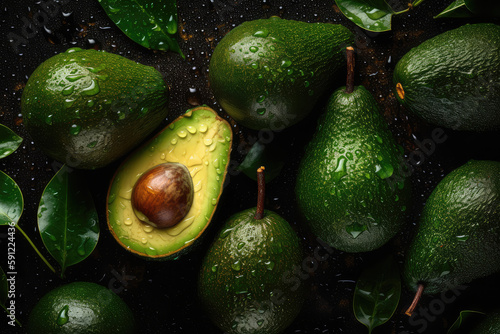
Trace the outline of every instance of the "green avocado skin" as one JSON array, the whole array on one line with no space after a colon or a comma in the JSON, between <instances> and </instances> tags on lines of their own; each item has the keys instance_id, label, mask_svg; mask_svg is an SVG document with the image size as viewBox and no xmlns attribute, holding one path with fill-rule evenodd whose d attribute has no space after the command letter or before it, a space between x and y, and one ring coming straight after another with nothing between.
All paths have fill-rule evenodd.
<instances>
[{"instance_id":1,"label":"green avocado skin","mask_svg":"<svg viewBox=\"0 0 500 334\"><path fill-rule=\"evenodd\" d=\"M315 103L325 90L329 88L334 80L338 70L345 67L344 48L354 42L353 34L346 28L340 25L321 23L309 23L272 17L268 19L263 19L245 22L232 30L219 42L211 58L209 69L209 77L210 85L215 97L225 111L239 123L253 129L267 129L278 131L293 125L305 117L313 108Z\"/></svg>"},{"instance_id":2,"label":"green avocado skin","mask_svg":"<svg viewBox=\"0 0 500 334\"><path fill-rule=\"evenodd\" d=\"M401 84L404 91L404 99L396 92L396 97L408 109L429 123L457 130L474 131L500 130L500 26L489 23L479 23L466 25L443 33L424 42L411 50L397 63L393 78L394 85Z\"/></svg>"},{"instance_id":3,"label":"green avocado skin","mask_svg":"<svg viewBox=\"0 0 500 334\"><path fill-rule=\"evenodd\" d=\"M474 327L470 333L471 334L500 334L500 310L497 310L486 314L484 319L476 326Z\"/></svg>"},{"instance_id":4,"label":"green avocado skin","mask_svg":"<svg viewBox=\"0 0 500 334\"><path fill-rule=\"evenodd\" d=\"M319 120L315 135L306 148L304 156L299 167L295 191L298 205L313 233L336 249L348 252L366 252L381 247L399 231L404 221L405 210L409 205L410 188L408 179L402 171L403 161L402 149L398 146L383 117L373 96L363 86L357 86L351 94L345 93L345 87L337 89L330 98L326 111Z\"/></svg>"},{"instance_id":5,"label":"green avocado skin","mask_svg":"<svg viewBox=\"0 0 500 334\"><path fill-rule=\"evenodd\" d=\"M253 208L238 213L229 218L209 250L203 261L199 279L199 295L202 303L212 321L226 333L235 334L251 333L256 334L275 334L283 332L294 319L301 309L304 299L304 284L297 283L292 274L294 267L300 267L303 260L302 250L298 237L288 223L276 213L266 210L264 218L260 220L253 219L257 208Z\"/></svg>"},{"instance_id":6,"label":"green avocado skin","mask_svg":"<svg viewBox=\"0 0 500 334\"><path fill-rule=\"evenodd\" d=\"M424 284L424 292L431 294L448 290L459 285L468 283L477 278L483 277L500 270L500 205L500 162L472 160L448 174L436 187L426 202L415 237L406 255L404 277L409 287L416 290L418 284Z\"/></svg>"},{"instance_id":7,"label":"green avocado skin","mask_svg":"<svg viewBox=\"0 0 500 334\"><path fill-rule=\"evenodd\" d=\"M45 61L32 73L23 92L21 103L24 124L35 142L47 155L72 167L86 169L100 168L119 158L137 145L164 120L168 112L168 89L161 74L152 67L142 65L121 56L101 51L72 48Z\"/></svg>"}]
</instances>

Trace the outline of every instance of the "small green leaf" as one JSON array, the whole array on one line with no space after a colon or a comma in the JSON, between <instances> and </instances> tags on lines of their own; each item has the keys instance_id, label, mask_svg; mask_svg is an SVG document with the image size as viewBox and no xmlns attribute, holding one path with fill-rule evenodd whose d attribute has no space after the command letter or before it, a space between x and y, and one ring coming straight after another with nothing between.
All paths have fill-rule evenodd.
<instances>
[{"instance_id":1,"label":"small green leaf","mask_svg":"<svg viewBox=\"0 0 500 334\"><path fill-rule=\"evenodd\" d=\"M179 53L184 59L184 56L174 36L177 32L177 9L176 0L129 0L125 1L115 0L99 0L99 2L113 22L131 39L135 42L147 48L165 51L170 50Z\"/></svg>"},{"instance_id":2,"label":"small green leaf","mask_svg":"<svg viewBox=\"0 0 500 334\"><path fill-rule=\"evenodd\" d=\"M0 266L0 305L5 306L8 298L8 284L6 275L2 268Z\"/></svg>"},{"instance_id":3,"label":"small green leaf","mask_svg":"<svg viewBox=\"0 0 500 334\"><path fill-rule=\"evenodd\" d=\"M358 321L365 325L371 333L374 328L381 325L390 319L398 306L401 292L401 281L399 271L397 265L391 256L383 261L376 263L365 269L358 281L354 293L353 307L355 315Z\"/></svg>"},{"instance_id":4,"label":"small green leaf","mask_svg":"<svg viewBox=\"0 0 500 334\"><path fill-rule=\"evenodd\" d=\"M347 18L360 27L368 31L379 32L387 31L391 30L391 23L392 15L395 13L385 0L335 0L338 7Z\"/></svg>"},{"instance_id":5,"label":"small green leaf","mask_svg":"<svg viewBox=\"0 0 500 334\"><path fill-rule=\"evenodd\" d=\"M456 18L473 17L474 15L473 13L469 11L465 4L465 0L457 0L452 3L444 10L436 16L433 18Z\"/></svg>"},{"instance_id":6,"label":"small green leaf","mask_svg":"<svg viewBox=\"0 0 500 334\"><path fill-rule=\"evenodd\" d=\"M470 11L478 16L483 17L500 17L500 1L496 0L465 0L465 5Z\"/></svg>"},{"instance_id":7,"label":"small green leaf","mask_svg":"<svg viewBox=\"0 0 500 334\"><path fill-rule=\"evenodd\" d=\"M17 224L23 212L24 202L22 193L19 187L14 180L0 170L0 225L9 225L13 223Z\"/></svg>"},{"instance_id":8,"label":"small green leaf","mask_svg":"<svg viewBox=\"0 0 500 334\"><path fill-rule=\"evenodd\" d=\"M95 249L99 236L98 215L93 200L80 171L73 170L64 165L56 174L45 188L38 209L38 221L39 231L45 246L54 259L60 264L63 275L67 267L78 263L83 260Z\"/></svg>"},{"instance_id":9,"label":"small green leaf","mask_svg":"<svg viewBox=\"0 0 500 334\"><path fill-rule=\"evenodd\" d=\"M6 157L15 151L19 147L23 140L24 139L16 134L9 128L1 124L0 125L0 159Z\"/></svg>"},{"instance_id":10,"label":"small green leaf","mask_svg":"<svg viewBox=\"0 0 500 334\"><path fill-rule=\"evenodd\" d=\"M484 313L482 312L470 310L463 310L465 311L461 311L458 318L457 319L449 329L448 328L447 334L450 334L458 330L464 321L472 315L477 314L483 314L484 316Z\"/></svg>"}]
</instances>

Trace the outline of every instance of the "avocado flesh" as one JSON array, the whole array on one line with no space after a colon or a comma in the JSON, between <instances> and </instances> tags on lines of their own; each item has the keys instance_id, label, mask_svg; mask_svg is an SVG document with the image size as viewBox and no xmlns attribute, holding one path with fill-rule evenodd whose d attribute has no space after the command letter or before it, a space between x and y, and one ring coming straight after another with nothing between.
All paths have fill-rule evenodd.
<instances>
[{"instance_id":1,"label":"avocado flesh","mask_svg":"<svg viewBox=\"0 0 500 334\"><path fill-rule=\"evenodd\" d=\"M31 75L23 92L21 103L24 124L36 144L49 156L74 168L91 169L103 167L127 153L155 129L166 118L168 111L168 89L161 74L155 68L136 63L121 56L101 51L72 48L45 61Z\"/></svg>"},{"instance_id":2,"label":"avocado flesh","mask_svg":"<svg viewBox=\"0 0 500 334\"><path fill-rule=\"evenodd\" d=\"M302 249L298 238L294 231L284 219L274 212L265 210L263 219L255 219L256 207L238 213L229 218L213 243L203 261L199 279L199 293L201 301L212 321L226 333L234 334L245 333L277 334L286 329L300 311L304 298L304 283L297 287L294 282L287 281L294 267L301 267L303 259Z\"/></svg>"},{"instance_id":3,"label":"avocado flesh","mask_svg":"<svg viewBox=\"0 0 500 334\"><path fill-rule=\"evenodd\" d=\"M409 287L415 290L419 284L424 284L424 292L431 294L449 290L459 285L468 283L477 278L484 277L500 270L500 246L498 241L500 237L500 162L486 161L470 161L447 175L436 187L426 202L416 234L406 255L404 277Z\"/></svg>"},{"instance_id":4,"label":"avocado flesh","mask_svg":"<svg viewBox=\"0 0 500 334\"><path fill-rule=\"evenodd\" d=\"M408 109L429 123L457 130L474 131L500 130L500 85L498 81L500 74L500 26L488 23L466 25L443 33L424 42L411 50L397 63L394 73L393 81L396 86L396 98Z\"/></svg>"},{"instance_id":5,"label":"avocado flesh","mask_svg":"<svg viewBox=\"0 0 500 334\"><path fill-rule=\"evenodd\" d=\"M334 248L348 252L366 252L381 247L399 231L404 221L405 210L409 205L409 181L402 172L403 160L402 150L397 144L384 119L373 96L363 86L357 86L351 94L345 92L345 87L337 89L329 99L326 111L318 122L318 127L313 138L306 148L298 172L295 191L299 208L314 233Z\"/></svg>"},{"instance_id":6,"label":"avocado flesh","mask_svg":"<svg viewBox=\"0 0 500 334\"><path fill-rule=\"evenodd\" d=\"M271 18L244 22L229 32L217 45L211 58L209 76L210 86L217 100L226 112L240 124L253 129L261 129L265 128L276 131L289 127L303 119L311 110L318 99L333 82L339 69L344 69L343 47L354 42L353 34L346 28L340 25L321 23L308 23L271 17Z\"/></svg>"},{"instance_id":7,"label":"avocado flesh","mask_svg":"<svg viewBox=\"0 0 500 334\"><path fill-rule=\"evenodd\" d=\"M199 107L188 111L169 125L155 137L128 157L118 169L109 189L107 209L108 215L108 225L113 235L120 245L135 254L149 258L174 259L186 252L207 227L215 211L222 191L230 155L232 139L232 132L229 124L208 107ZM194 187L194 198L190 209L186 215L177 225L163 229L157 229L141 222L135 214L131 202L131 194L135 183L143 173L155 166L166 162L173 162L185 165L191 174Z\"/></svg>"}]
</instances>

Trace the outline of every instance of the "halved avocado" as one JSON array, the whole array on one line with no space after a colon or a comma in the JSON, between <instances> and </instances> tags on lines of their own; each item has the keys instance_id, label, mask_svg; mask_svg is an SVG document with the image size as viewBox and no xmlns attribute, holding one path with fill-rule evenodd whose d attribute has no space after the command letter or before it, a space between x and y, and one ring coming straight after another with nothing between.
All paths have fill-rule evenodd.
<instances>
[{"instance_id":1,"label":"halved avocado","mask_svg":"<svg viewBox=\"0 0 500 334\"><path fill-rule=\"evenodd\" d=\"M117 170L109 188L107 200L107 220L110 231L121 246L131 252L144 257L158 259L176 259L187 251L202 234L209 224L216 209L222 190L230 158L232 139L231 126L214 111L207 107L198 107L187 111L183 116L176 119L156 136L129 156ZM140 221L134 212L131 200L133 187L143 173L156 166L168 162L180 163L188 168L193 182L194 196L191 208L183 219L175 226L159 229Z\"/></svg>"}]
</instances>

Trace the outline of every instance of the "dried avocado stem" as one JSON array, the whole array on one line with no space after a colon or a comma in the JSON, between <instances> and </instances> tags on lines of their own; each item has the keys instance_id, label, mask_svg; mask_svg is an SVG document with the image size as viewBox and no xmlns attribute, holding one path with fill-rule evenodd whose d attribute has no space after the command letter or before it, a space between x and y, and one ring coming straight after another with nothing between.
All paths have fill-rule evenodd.
<instances>
[{"instance_id":1,"label":"dried avocado stem","mask_svg":"<svg viewBox=\"0 0 500 334\"><path fill-rule=\"evenodd\" d=\"M265 167L261 166L257 171L258 196L257 201L257 206L256 213L253 219L260 220L264 218L264 213L265 191L265 177L264 173Z\"/></svg>"},{"instance_id":2,"label":"dried avocado stem","mask_svg":"<svg viewBox=\"0 0 500 334\"><path fill-rule=\"evenodd\" d=\"M423 284L419 284L414 298L409 308L406 310L405 314L409 316L411 316L417 305L422 295L424 290L424 286Z\"/></svg>"},{"instance_id":3,"label":"dried avocado stem","mask_svg":"<svg viewBox=\"0 0 500 334\"><path fill-rule=\"evenodd\" d=\"M349 94L353 93L354 89L354 75L355 59L354 48L350 46L346 48L347 64L347 72L346 89L346 93Z\"/></svg>"}]
</instances>

